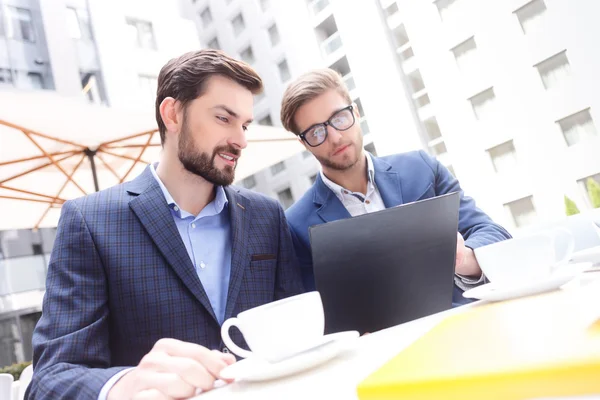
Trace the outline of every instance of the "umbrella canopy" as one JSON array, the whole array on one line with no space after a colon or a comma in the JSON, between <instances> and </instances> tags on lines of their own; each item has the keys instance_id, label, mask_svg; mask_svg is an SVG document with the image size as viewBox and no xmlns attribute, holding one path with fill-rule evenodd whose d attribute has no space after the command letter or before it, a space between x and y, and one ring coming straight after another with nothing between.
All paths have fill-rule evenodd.
<instances>
[{"instance_id":1,"label":"umbrella canopy","mask_svg":"<svg viewBox=\"0 0 600 400\"><path fill-rule=\"evenodd\" d=\"M94 192L134 178L150 163L158 160L161 147L153 111L144 112L109 108L97 105L92 105L81 99L64 97L50 91L0 91L0 230L56 226L62 204L67 200ZM243 152L236 171L236 178L241 179L300 152L303 148L293 135L280 128L257 126L251 126L248 135L248 146Z\"/></svg>"}]
</instances>

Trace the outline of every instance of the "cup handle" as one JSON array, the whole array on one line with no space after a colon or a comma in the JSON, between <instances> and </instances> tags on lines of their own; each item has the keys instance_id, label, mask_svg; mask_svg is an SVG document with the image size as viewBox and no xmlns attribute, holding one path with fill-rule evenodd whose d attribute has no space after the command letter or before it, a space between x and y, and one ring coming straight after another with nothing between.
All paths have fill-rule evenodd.
<instances>
[{"instance_id":1,"label":"cup handle","mask_svg":"<svg viewBox=\"0 0 600 400\"><path fill-rule=\"evenodd\" d=\"M555 266L560 266L568 263L569 262L574 251L575 243L574 237L572 233L568 229L564 228L556 228L553 232L553 237L555 252L556 250L556 241L557 237L561 234L567 235L569 239L565 253L565 255L560 260L556 262Z\"/></svg>"},{"instance_id":2,"label":"cup handle","mask_svg":"<svg viewBox=\"0 0 600 400\"><path fill-rule=\"evenodd\" d=\"M245 358L251 357L253 354L252 352L241 348L235 344L229 335L229 330L232 326L236 326L243 333L240 322L237 318L234 317L229 319L224 322L221 328L221 334L223 341L227 347L234 353L239 356Z\"/></svg>"}]
</instances>

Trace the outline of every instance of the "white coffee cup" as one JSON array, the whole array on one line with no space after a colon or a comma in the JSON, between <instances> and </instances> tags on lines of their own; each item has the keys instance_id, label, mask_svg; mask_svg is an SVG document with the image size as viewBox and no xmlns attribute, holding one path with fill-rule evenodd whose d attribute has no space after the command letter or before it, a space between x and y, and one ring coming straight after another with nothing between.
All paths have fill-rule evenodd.
<instances>
[{"instance_id":1,"label":"white coffee cup","mask_svg":"<svg viewBox=\"0 0 600 400\"><path fill-rule=\"evenodd\" d=\"M509 286L525 282L538 280L546 278L559 267L567 263L570 259L574 249L574 238L569 230L562 228L536 233L499 242L478 248L474 250L476 258L484 274L492 283L501 286ZM560 252L565 254L556 254Z\"/></svg>"},{"instance_id":2,"label":"white coffee cup","mask_svg":"<svg viewBox=\"0 0 600 400\"><path fill-rule=\"evenodd\" d=\"M271 362L275 362L317 345L324 337L324 314L322 302L319 292L314 291L290 297L241 312L238 316L225 321L221 329L222 338L226 346L234 353L243 358L254 356ZM236 345L229 336L229 328L235 325L241 332L251 351L245 350Z\"/></svg>"}]
</instances>

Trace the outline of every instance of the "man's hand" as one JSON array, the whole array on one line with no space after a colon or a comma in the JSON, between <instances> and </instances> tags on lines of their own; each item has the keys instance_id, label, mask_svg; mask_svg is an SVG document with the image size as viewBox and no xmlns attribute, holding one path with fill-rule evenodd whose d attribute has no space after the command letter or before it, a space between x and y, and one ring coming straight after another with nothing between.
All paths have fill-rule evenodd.
<instances>
[{"instance_id":1,"label":"man's hand","mask_svg":"<svg viewBox=\"0 0 600 400\"><path fill-rule=\"evenodd\" d=\"M482 272L476 259L474 253L472 249L465 246L464 240L461 234L457 232L457 246L456 257L455 272L460 275L472 277L481 277Z\"/></svg>"},{"instance_id":2,"label":"man's hand","mask_svg":"<svg viewBox=\"0 0 600 400\"><path fill-rule=\"evenodd\" d=\"M142 358L138 366L119 379L109 392L106 400L167 400L194 397L198 388L204 391L212 389L215 380L219 378L220 371L236 361L231 354L224 354L216 350L212 351L202 346L173 339L162 339L157 341L152 350Z\"/></svg>"}]
</instances>

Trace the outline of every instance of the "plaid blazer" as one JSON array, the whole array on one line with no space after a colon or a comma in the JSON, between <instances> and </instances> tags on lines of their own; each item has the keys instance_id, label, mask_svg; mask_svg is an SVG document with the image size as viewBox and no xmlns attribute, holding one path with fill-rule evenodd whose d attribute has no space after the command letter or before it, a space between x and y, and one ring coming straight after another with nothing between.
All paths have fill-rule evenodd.
<instances>
[{"instance_id":1,"label":"plaid blazer","mask_svg":"<svg viewBox=\"0 0 600 400\"><path fill-rule=\"evenodd\" d=\"M97 399L101 388L111 376L124 368L136 365L160 338L174 338L203 345L211 349L224 350L220 328L204 289L189 257L162 192L150 170L146 169L139 177L132 181L64 204L49 265L42 316L33 334L34 360L34 375L28 391L28 399ZM226 319L248 309L303 291L299 269L295 259L291 238L283 211L275 200L244 189L226 187L232 234L232 256L230 281L225 314ZM245 344L236 328L232 335L236 343Z\"/></svg>"}]
</instances>

